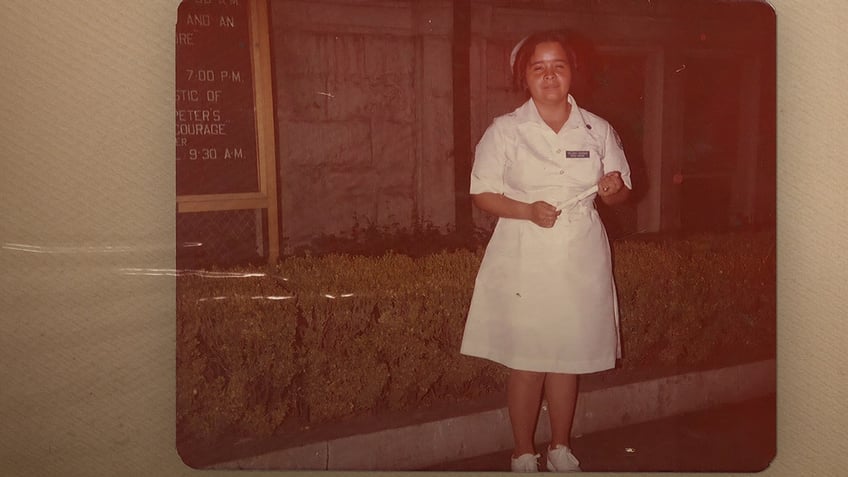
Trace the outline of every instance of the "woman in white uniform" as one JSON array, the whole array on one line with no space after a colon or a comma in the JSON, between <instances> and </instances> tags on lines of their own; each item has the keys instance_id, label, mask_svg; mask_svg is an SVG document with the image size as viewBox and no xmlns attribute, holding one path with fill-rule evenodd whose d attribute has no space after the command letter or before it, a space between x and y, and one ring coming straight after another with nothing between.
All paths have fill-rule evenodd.
<instances>
[{"instance_id":1,"label":"woman in white uniform","mask_svg":"<svg viewBox=\"0 0 848 477\"><path fill-rule=\"evenodd\" d=\"M593 204L596 197L610 205L625 201L631 188L630 172L618 134L605 120L579 107L569 92L577 58L564 32L540 32L521 40L510 57L516 86L528 93L531 99L514 111L495 119L478 144L473 165L470 190L475 206L499 218L478 273L461 347L461 353L489 359L511 368L506 391L515 445L511 462L513 471L538 471L538 460L533 441L543 394L548 402L552 438L547 454L547 469L553 471L579 471L579 463L570 450L570 435L577 396L577 375L611 369L619 356L618 311L607 235Z\"/></svg>"}]
</instances>

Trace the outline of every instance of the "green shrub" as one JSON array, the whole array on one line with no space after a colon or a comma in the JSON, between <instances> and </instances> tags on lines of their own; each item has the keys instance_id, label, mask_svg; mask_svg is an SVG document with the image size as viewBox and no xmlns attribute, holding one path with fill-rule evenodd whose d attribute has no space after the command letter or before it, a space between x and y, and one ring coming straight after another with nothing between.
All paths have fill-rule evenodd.
<instances>
[{"instance_id":1,"label":"green shrub","mask_svg":"<svg viewBox=\"0 0 848 477\"><path fill-rule=\"evenodd\" d=\"M507 372L499 365L458 354L465 318L482 252L458 249L414 258L394 253L377 256L339 255L286 257L273 267L255 267L229 271L263 275L241 278L222 278L188 275L177 278L177 422L180 439L213 440L220 436L268 436L288 426L314 424L383 411L425 408L437 402L454 402L502 392ZM775 333L775 269L773 232L699 237L674 241L614 241L614 271L619 293L624 357L619 368L630 369L660 366L701 367L774 356Z\"/></svg>"},{"instance_id":2,"label":"green shrub","mask_svg":"<svg viewBox=\"0 0 848 477\"><path fill-rule=\"evenodd\" d=\"M626 369L654 365L679 365L695 367L772 356L776 339L775 272L774 234L761 232L720 235L704 235L683 240L651 242L631 240L615 242L614 270L620 303L623 352L622 366Z\"/></svg>"},{"instance_id":3,"label":"green shrub","mask_svg":"<svg viewBox=\"0 0 848 477\"><path fill-rule=\"evenodd\" d=\"M250 286L235 287L222 278L179 277L177 292L177 394L179 429L199 438L214 438L222 433L248 429L255 435L269 435L292 414L296 398L288 391L298 370L293 365L301 360L290 345L294 341L295 325L288 317L296 315L297 307L290 301L275 301L252 299L270 291L268 283L251 279Z\"/></svg>"}]
</instances>

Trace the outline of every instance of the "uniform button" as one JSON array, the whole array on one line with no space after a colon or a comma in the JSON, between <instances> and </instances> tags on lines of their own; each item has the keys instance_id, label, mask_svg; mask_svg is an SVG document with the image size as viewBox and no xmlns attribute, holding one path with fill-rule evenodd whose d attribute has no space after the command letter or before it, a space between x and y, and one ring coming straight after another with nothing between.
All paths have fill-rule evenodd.
<instances>
[{"instance_id":1,"label":"uniform button","mask_svg":"<svg viewBox=\"0 0 848 477\"><path fill-rule=\"evenodd\" d=\"M561 149L557 149L556 152L558 154L559 154L563 151Z\"/></svg>"},{"instance_id":2,"label":"uniform button","mask_svg":"<svg viewBox=\"0 0 848 477\"><path fill-rule=\"evenodd\" d=\"M560 170L559 173L560 175L564 174L564 170Z\"/></svg>"}]
</instances>

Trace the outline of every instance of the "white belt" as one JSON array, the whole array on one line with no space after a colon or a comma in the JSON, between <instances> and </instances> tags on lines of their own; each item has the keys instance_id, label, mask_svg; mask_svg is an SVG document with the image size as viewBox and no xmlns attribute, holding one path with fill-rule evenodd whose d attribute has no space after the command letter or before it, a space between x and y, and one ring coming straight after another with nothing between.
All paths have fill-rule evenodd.
<instances>
[{"instance_id":1,"label":"white belt","mask_svg":"<svg viewBox=\"0 0 848 477\"><path fill-rule=\"evenodd\" d=\"M558 202L555 206L558 210L562 211L561 217L564 216L569 223L571 219L576 217L588 215L594 209L592 200L585 200L590 196L598 191L598 185L594 185L584 191L568 200Z\"/></svg>"},{"instance_id":2,"label":"white belt","mask_svg":"<svg viewBox=\"0 0 848 477\"><path fill-rule=\"evenodd\" d=\"M597 183L579 194L567 200L559 202L555 205L556 209L565 211L583 201L591 195L597 192L598 188ZM580 204L585 206L585 204Z\"/></svg>"}]
</instances>

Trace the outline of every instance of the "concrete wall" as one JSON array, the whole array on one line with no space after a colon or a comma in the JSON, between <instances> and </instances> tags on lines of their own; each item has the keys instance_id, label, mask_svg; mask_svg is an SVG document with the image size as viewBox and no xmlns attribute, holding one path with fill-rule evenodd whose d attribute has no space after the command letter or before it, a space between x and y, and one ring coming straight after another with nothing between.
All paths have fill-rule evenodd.
<instances>
[{"instance_id":1,"label":"concrete wall","mask_svg":"<svg viewBox=\"0 0 848 477\"><path fill-rule=\"evenodd\" d=\"M443 228L456 225L457 192L453 180L470 159L454 157L453 20L452 0L278 0L270 2L278 136L281 222L284 248L304 244L322 234L344 235L357 226L408 227L416 222L428 222ZM597 101L575 94L580 105L610 120L624 138L637 190L632 203L616 209L624 213L631 232L650 232L677 228L690 207L682 202L684 185L673 182L685 163L685 63L699 58L738 59L738 96L744 99L729 106L728 117L744 130L733 149L734 169L723 172L732 184L728 214L751 216L774 205L769 186L775 175L759 173L763 163L772 163L774 150L762 146L773 142L773 128L761 130L764 101L772 100L760 85L770 80L768 54L774 44L763 40L763 15L746 9L729 11L710 1L601 2L577 0L470 0L470 97L456 99L470 107L470 137L458 137L474 146L494 117L514 109L525 98L511 90L507 59L513 44L530 32L549 28L569 28L591 39L595 53L620 65L643 65L631 73L641 86L627 107L627 121L615 117L614 95L601 95ZM475 225L489 227L493 219L473 209ZM617 73L611 90L625 83Z\"/></svg>"},{"instance_id":2,"label":"concrete wall","mask_svg":"<svg viewBox=\"0 0 848 477\"><path fill-rule=\"evenodd\" d=\"M448 1L278 1L270 2L275 80L283 247L298 246L321 234L345 235L355 226L409 227L416 221L426 221L442 227L454 223L451 47L452 3Z\"/></svg>"}]
</instances>

